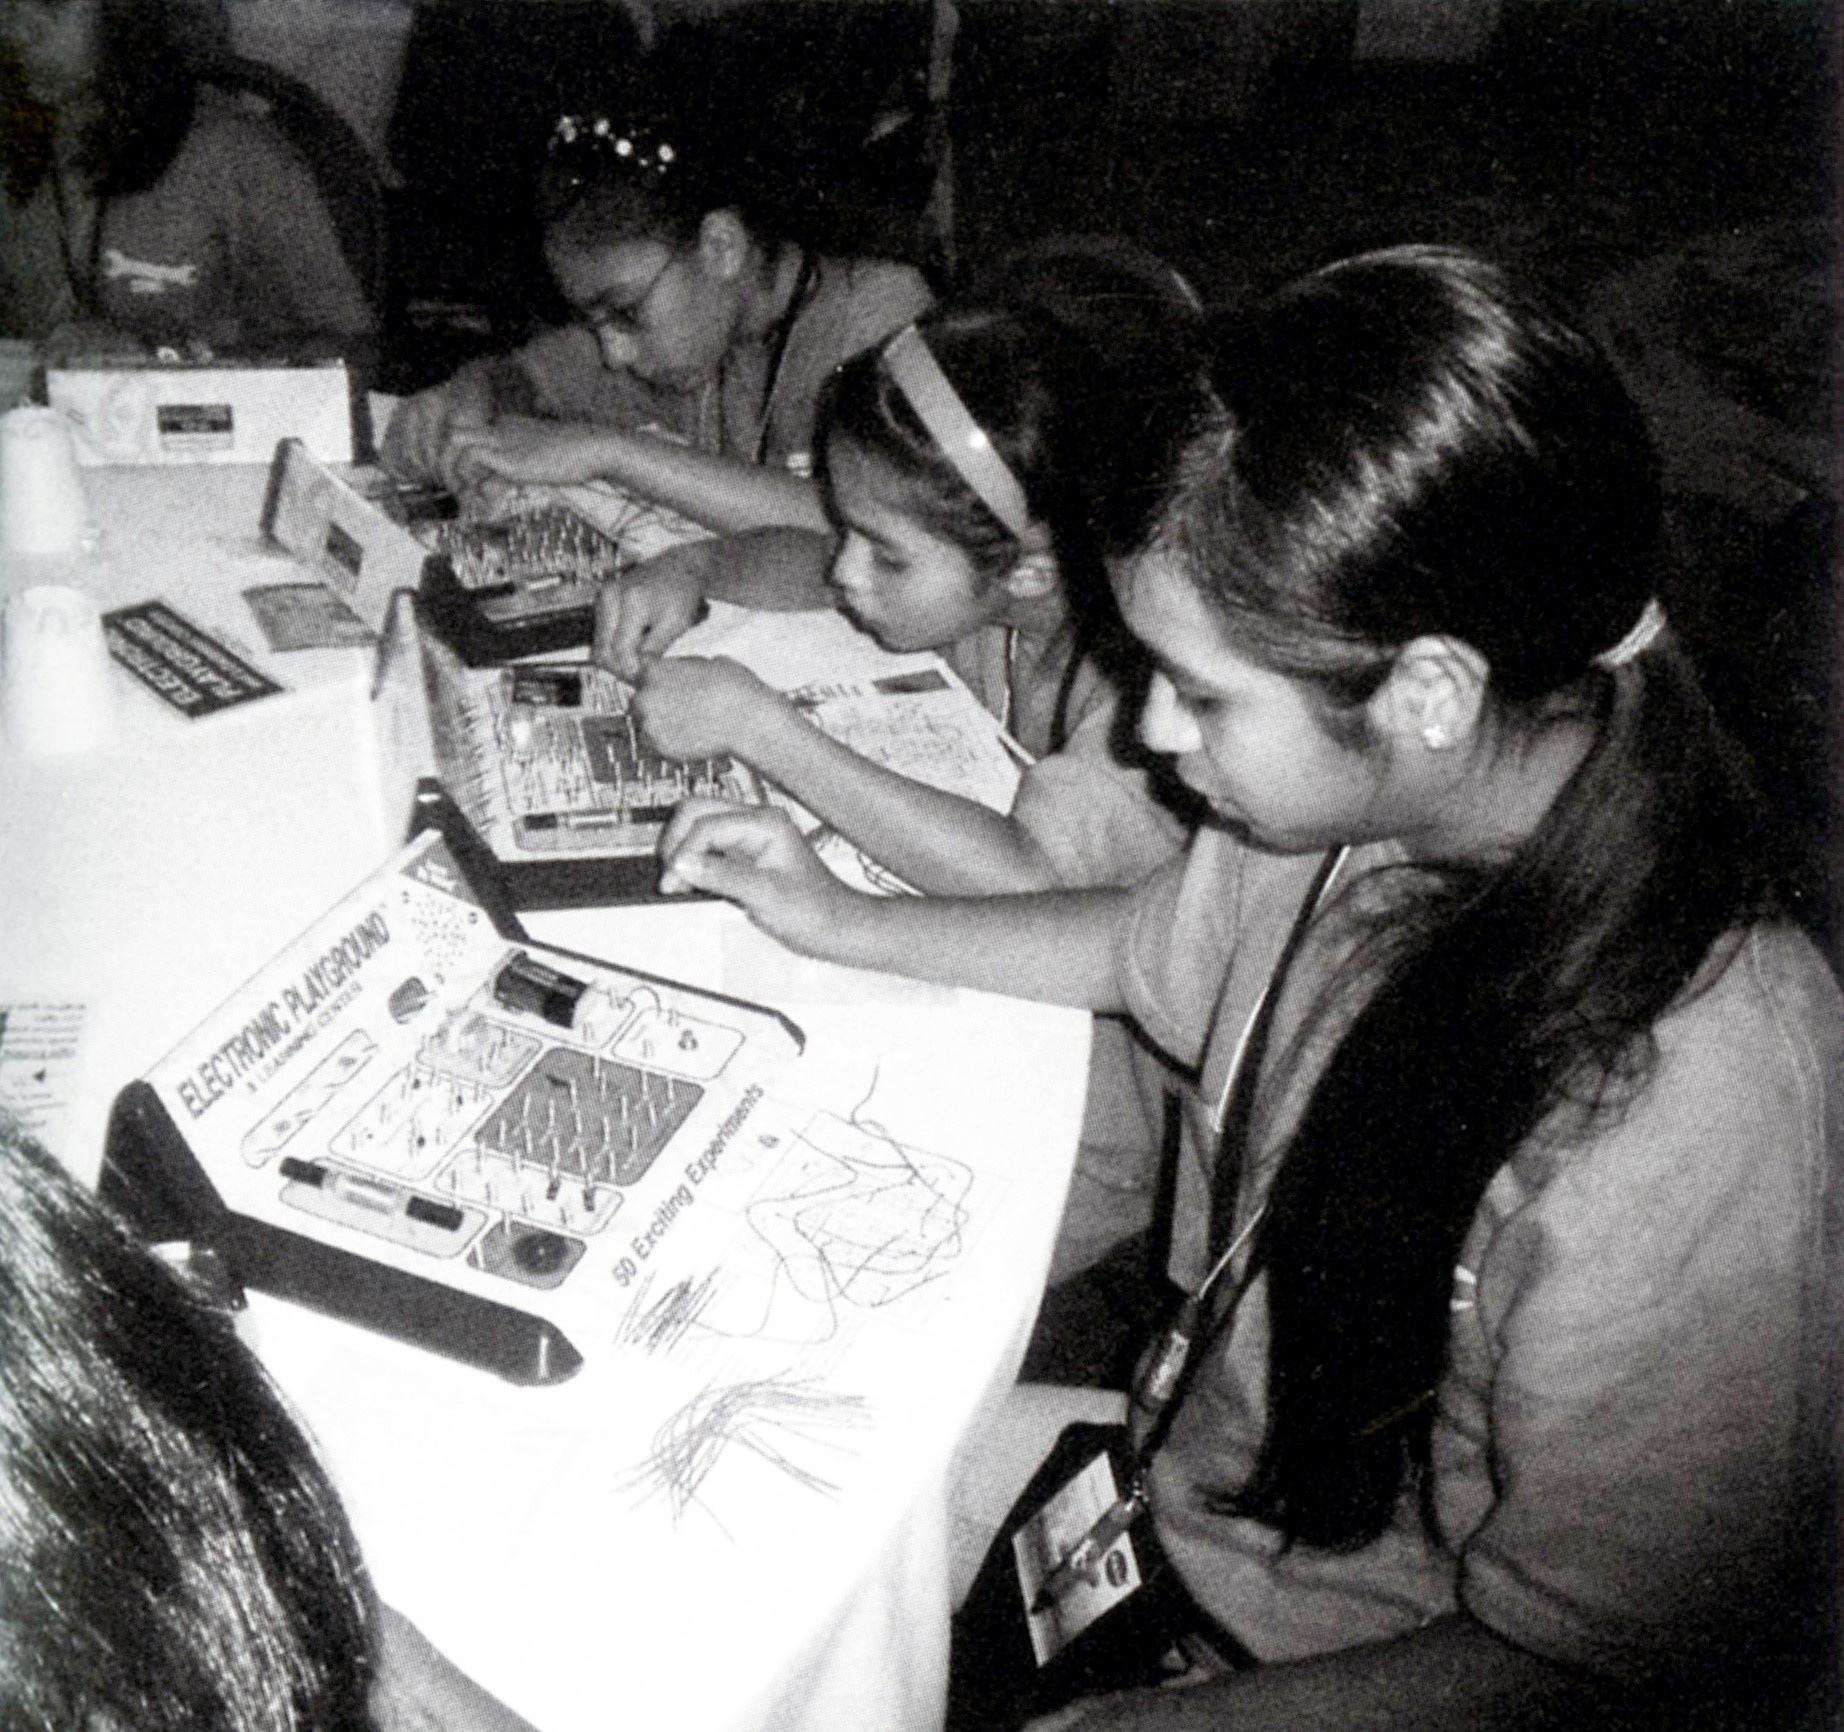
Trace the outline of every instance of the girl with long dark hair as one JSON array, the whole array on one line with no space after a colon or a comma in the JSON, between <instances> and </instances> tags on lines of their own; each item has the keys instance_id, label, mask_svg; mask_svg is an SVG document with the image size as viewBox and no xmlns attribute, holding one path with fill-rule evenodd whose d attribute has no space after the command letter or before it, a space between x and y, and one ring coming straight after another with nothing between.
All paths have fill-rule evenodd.
<instances>
[{"instance_id":1,"label":"girl with long dark hair","mask_svg":"<svg viewBox=\"0 0 1844 1732\"><path fill-rule=\"evenodd\" d=\"M1131 892L877 904L831 882L775 818L696 807L666 838L668 881L729 894L784 940L829 958L1130 1013L1192 1079L1171 1272L1200 1302L1195 1364L1147 1475L1154 1528L1203 1625L1258 1662L1191 1689L1126 1691L1057 1721L1086 1726L1583 1726L1690 1716L1782 1724L1785 1686L1813 1642L1832 1371L1823 1268L1844 1040L1838 989L1810 940L1780 919L1749 789L1658 609L1659 496L1645 428L1603 356L1539 298L1465 253L1406 248L1336 264L1276 295L1226 333L1150 538L1112 562L1124 618L1157 666L1140 729L1213 811L1187 857Z\"/></svg>"}]
</instances>

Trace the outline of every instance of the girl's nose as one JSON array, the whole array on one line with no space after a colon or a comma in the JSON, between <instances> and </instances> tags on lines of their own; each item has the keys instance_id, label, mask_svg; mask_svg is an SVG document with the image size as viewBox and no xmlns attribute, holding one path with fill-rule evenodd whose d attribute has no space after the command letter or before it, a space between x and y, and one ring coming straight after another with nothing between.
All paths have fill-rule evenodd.
<instances>
[{"instance_id":1,"label":"girl's nose","mask_svg":"<svg viewBox=\"0 0 1844 1732\"><path fill-rule=\"evenodd\" d=\"M1142 743L1150 750L1164 755L1181 756L1198 749L1201 744L1201 736L1187 707L1181 703L1168 678L1163 673L1153 673L1139 720L1139 733Z\"/></svg>"},{"instance_id":2,"label":"girl's nose","mask_svg":"<svg viewBox=\"0 0 1844 1732\"><path fill-rule=\"evenodd\" d=\"M636 357L636 345L632 334L609 325L598 325L595 333L603 365L610 371L623 371L629 368Z\"/></svg>"},{"instance_id":3,"label":"girl's nose","mask_svg":"<svg viewBox=\"0 0 1844 1732\"><path fill-rule=\"evenodd\" d=\"M835 555L829 577L830 584L844 595L860 595L868 592L871 587L870 561L868 550L856 535L847 534Z\"/></svg>"}]
</instances>

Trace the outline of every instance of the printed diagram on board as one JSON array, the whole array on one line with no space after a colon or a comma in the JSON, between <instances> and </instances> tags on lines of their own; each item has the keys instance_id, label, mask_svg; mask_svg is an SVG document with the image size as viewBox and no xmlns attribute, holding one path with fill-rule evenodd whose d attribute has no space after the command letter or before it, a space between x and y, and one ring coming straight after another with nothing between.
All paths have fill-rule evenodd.
<instances>
[{"instance_id":1,"label":"printed diagram on board","mask_svg":"<svg viewBox=\"0 0 1844 1732\"><path fill-rule=\"evenodd\" d=\"M692 794L753 802L761 792L752 774L727 756L680 763L650 748L628 704L633 690L603 670L587 666L527 665L470 669L436 641L424 640L436 756L445 784L502 859L651 852L674 808Z\"/></svg>"},{"instance_id":2,"label":"printed diagram on board","mask_svg":"<svg viewBox=\"0 0 1844 1732\"><path fill-rule=\"evenodd\" d=\"M472 899L438 833L428 831L288 950L160 1067L168 1099L228 1203L291 1232L501 1304L534 1309L555 1294L554 1328L607 1342L626 1299L609 1275L643 1260L682 1219L675 1242L697 1237L699 1216L713 1215L716 1244L734 1234L747 1193L696 1208L727 1147L744 1135L767 1082L799 1054L800 1032L771 1011L505 938ZM449 1313L432 1297L427 1332L446 1342Z\"/></svg>"}]
</instances>

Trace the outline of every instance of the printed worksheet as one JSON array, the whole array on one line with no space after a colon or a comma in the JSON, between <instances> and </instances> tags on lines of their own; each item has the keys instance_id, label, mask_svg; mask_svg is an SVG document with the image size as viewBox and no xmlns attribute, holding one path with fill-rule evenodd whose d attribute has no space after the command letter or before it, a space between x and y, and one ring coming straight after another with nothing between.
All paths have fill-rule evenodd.
<instances>
[{"instance_id":1,"label":"printed worksheet","mask_svg":"<svg viewBox=\"0 0 1844 1732\"><path fill-rule=\"evenodd\" d=\"M943 666L796 688L787 694L829 735L875 763L910 778L1001 811L1009 811L1021 772L1017 749L1007 745L997 719Z\"/></svg>"},{"instance_id":2,"label":"printed worksheet","mask_svg":"<svg viewBox=\"0 0 1844 1732\"><path fill-rule=\"evenodd\" d=\"M83 1004L20 1003L0 1006L0 1109L9 1113L53 1153L61 1153L60 1145L75 1092L86 1008Z\"/></svg>"},{"instance_id":3,"label":"printed worksheet","mask_svg":"<svg viewBox=\"0 0 1844 1732\"><path fill-rule=\"evenodd\" d=\"M1002 812L1010 811L1025 754L1005 736L998 722L946 666L940 663L911 670L810 684L787 693L823 731L871 761L907 777ZM856 889L881 894L909 893L912 887L792 801L782 800L793 812L819 857L836 875Z\"/></svg>"}]
</instances>

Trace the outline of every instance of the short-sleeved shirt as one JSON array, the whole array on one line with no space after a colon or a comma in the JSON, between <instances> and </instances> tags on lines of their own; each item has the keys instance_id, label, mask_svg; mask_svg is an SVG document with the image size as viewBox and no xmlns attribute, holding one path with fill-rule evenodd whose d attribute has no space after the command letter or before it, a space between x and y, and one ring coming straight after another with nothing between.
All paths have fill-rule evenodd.
<instances>
[{"instance_id":1,"label":"short-sleeved shirt","mask_svg":"<svg viewBox=\"0 0 1844 1732\"><path fill-rule=\"evenodd\" d=\"M818 399L830 375L842 362L914 320L932 303L926 281L911 267L889 261L816 255L783 342L773 332L760 343L733 350L725 359L718 379L707 386L682 391L655 386L604 365L595 335L578 325L543 332L510 357L529 399L500 406L553 419L629 429L654 428L704 453L810 474ZM488 379L504 380L506 362L473 363Z\"/></svg>"},{"instance_id":2,"label":"short-sleeved shirt","mask_svg":"<svg viewBox=\"0 0 1844 1732\"><path fill-rule=\"evenodd\" d=\"M1188 831L1178 815L1158 799L1145 767L1125 762L1113 748L1120 703L1116 686L1086 658L1070 669L1069 651L1037 657L1024 677L1014 681L1004 628L988 626L940 652L991 713L1006 718L1014 738L1035 758L1022 775L1011 813L1045 853L1064 888L1132 885L1182 851Z\"/></svg>"},{"instance_id":3,"label":"short-sleeved shirt","mask_svg":"<svg viewBox=\"0 0 1844 1732\"><path fill-rule=\"evenodd\" d=\"M1433 1425L1433 1536L1408 1493L1382 1537L1351 1554L1284 1546L1265 1525L1209 1511L1201 1493L1245 1484L1264 1436L1268 1338L1264 1283L1258 1278L1200 1369L1152 1471L1160 1538L1198 1601L1262 1660L1295 1659L1405 1633L1458 1607L1528 1651L1637 1680L1749 1643L1751 1614L1783 1605L1802 1525L1825 1467L1827 1351L1822 1259L1827 1186L1835 1183L1844 1059L1844 1004L1816 948L1793 929L1759 925L1721 941L1690 991L1655 1026L1656 1066L1618 1112L1541 1128L1491 1180L1464 1241L1454 1278L1448 1360ZM1187 856L1139 887L1118 960L1133 1015L1177 1059L1202 1066L1191 1140L1211 1150L1235 1046L1292 924L1317 861L1261 856L1208 829ZM1327 905L1290 973L1278 1008L1237 1211L1244 1225L1267 1193L1285 1137L1363 993L1351 965L1356 927L1387 905L1363 893L1389 852L1370 848L1348 861L1350 894ZM1199 1208L1197 1160L1179 1216ZM1195 1277L1195 1244L1176 1259Z\"/></svg>"},{"instance_id":4,"label":"short-sleeved shirt","mask_svg":"<svg viewBox=\"0 0 1844 1732\"><path fill-rule=\"evenodd\" d=\"M106 200L99 216L73 214L69 253L50 176L23 205L0 196L0 331L37 340L77 318L100 318L153 344L205 343L217 351L278 350L301 338L340 340L368 335L375 323L309 170L273 123L211 85L200 88L192 125L173 160L151 189ZM71 271L85 276L94 257L87 306Z\"/></svg>"}]
</instances>

